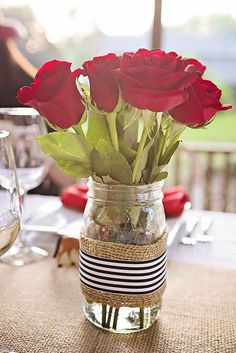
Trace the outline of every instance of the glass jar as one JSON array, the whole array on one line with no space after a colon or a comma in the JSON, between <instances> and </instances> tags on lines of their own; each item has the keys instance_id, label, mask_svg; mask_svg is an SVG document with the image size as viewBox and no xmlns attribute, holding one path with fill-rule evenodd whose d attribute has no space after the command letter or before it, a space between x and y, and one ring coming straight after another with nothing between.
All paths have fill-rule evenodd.
<instances>
[{"instance_id":1,"label":"glass jar","mask_svg":"<svg viewBox=\"0 0 236 353\"><path fill-rule=\"evenodd\" d=\"M88 249L100 248L100 250L106 252L106 248L114 249L114 259L110 251L108 261L106 254L97 259L97 253L87 254L81 254L80 267L80 274L81 284L84 296L84 312L89 321L100 328L119 333L128 333L147 329L156 321L161 307L161 294L153 305L145 305L145 295L142 306L134 304L130 306L126 304L126 296L129 300L131 294L135 296L140 289L139 282L134 283L136 278L141 278L138 271L129 282L129 273L122 273L121 283L126 285L121 286L124 290L123 296L125 305L122 305L122 300L116 303L116 299L120 293L117 289L116 279L120 274L117 269L121 265L123 270L128 272L133 270L132 266L140 266L140 262L135 259L133 250L141 254L144 249L148 251L162 239L165 233L165 216L162 201L163 196L162 191L163 182L156 182L152 184L140 185L113 185L98 183L90 179L88 183L88 200L84 214L84 225L81 236L89 245ZM99 294L103 293L104 287L108 297L105 301L94 299L93 288ZM131 256L131 262L122 261L118 254L125 245L126 256ZM110 268L101 269L99 263L105 264L107 260ZM129 287L132 288L132 293L125 294ZM145 264L150 264L150 260L146 259ZM156 276L155 272L151 277ZM94 280L95 285L90 281ZM146 287L145 283L140 283ZM111 301L108 296L112 297Z\"/></svg>"}]
</instances>

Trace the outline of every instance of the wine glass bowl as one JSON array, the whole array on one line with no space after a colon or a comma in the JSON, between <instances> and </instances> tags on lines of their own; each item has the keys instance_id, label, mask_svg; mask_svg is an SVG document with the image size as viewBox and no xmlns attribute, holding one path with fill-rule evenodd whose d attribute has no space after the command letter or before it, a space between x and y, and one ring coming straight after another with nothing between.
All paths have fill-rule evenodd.
<instances>
[{"instance_id":1,"label":"wine glass bowl","mask_svg":"<svg viewBox=\"0 0 236 353\"><path fill-rule=\"evenodd\" d=\"M12 148L10 141L9 132L5 131L0 131L0 258L12 246L20 230L21 202L19 192L19 188L16 173L13 153Z\"/></svg>"},{"instance_id":2,"label":"wine glass bowl","mask_svg":"<svg viewBox=\"0 0 236 353\"><path fill-rule=\"evenodd\" d=\"M25 192L26 192L40 185L44 179L48 169L48 164L46 156L41 151L37 142L37 137L47 132L44 122L36 110L29 108L0 108L0 126L10 131L13 148L14 152L17 171L20 188Z\"/></svg>"},{"instance_id":3,"label":"wine glass bowl","mask_svg":"<svg viewBox=\"0 0 236 353\"><path fill-rule=\"evenodd\" d=\"M46 126L43 120L36 110L29 108L20 107L16 108L0 108L0 129L9 130L15 158L16 168L20 190L22 198L28 191L37 187L41 184L47 173L49 164L49 160L42 152L37 142L37 138L47 132ZM20 266L40 260L48 256L48 252L45 250L29 244L26 236L28 232L20 231L20 242L13 247L2 260L3 261L18 266ZM7 183L7 178L5 178L5 183Z\"/></svg>"},{"instance_id":4,"label":"wine glass bowl","mask_svg":"<svg viewBox=\"0 0 236 353\"><path fill-rule=\"evenodd\" d=\"M10 211L0 212L1 219L0 220L0 257L6 252L8 251L15 241L18 234L20 230L20 221L19 216L18 216Z\"/></svg>"}]
</instances>

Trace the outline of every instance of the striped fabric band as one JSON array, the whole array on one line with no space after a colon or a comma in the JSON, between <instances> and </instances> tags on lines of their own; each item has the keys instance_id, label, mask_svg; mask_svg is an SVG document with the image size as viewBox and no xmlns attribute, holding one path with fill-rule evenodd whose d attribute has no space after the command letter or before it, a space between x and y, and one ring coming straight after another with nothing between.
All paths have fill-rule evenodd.
<instances>
[{"instance_id":1,"label":"striped fabric band","mask_svg":"<svg viewBox=\"0 0 236 353\"><path fill-rule=\"evenodd\" d=\"M164 283L166 279L166 251L159 256L151 260L139 261L117 260L107 259L93 256L81 250L80 253L80 279L83 285L92 289L111 293L128 295L141 295L153 293L159 289Z\"/></svg>"}]
</instances>

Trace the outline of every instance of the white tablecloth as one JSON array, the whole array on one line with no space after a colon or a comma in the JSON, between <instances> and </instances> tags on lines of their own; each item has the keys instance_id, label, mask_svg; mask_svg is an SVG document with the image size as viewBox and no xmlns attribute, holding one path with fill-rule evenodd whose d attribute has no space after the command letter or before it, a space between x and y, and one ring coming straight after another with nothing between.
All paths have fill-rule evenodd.
<instances>
[{"instance_id":1,"label":"white tablecloth","mask_svg":"<svg viewBox=\"0 0 236 353\"><path fill-rule=\"evenodd\" d=\"M197 210L190 210L186 216L190 216L195 215L199 217L207 215L213 219L213 223L208 233L214 237L211 243L198 243L193 246L188 246L180 244L180 240L184 233L184 225L182 221L184 217L180 219L171 219L167 221L171 229L174 225L176 235L168 251L168 256L170 260L186 262L228 268L236 268L236 215L231 213L216 212ZM58 197L37 195L27 195L25 202L25 218L30 217L29 223L37 224L40 219L40 215L42 215L42 225L48 225L62 227L67 224L68 235L75 236L75 232L79 233L79 228L82 223L82 214L78 212L67 209L62 206ZM30 242L36 245L47 248L53 253L58 237L56 234L29 232L27 236ZM74 225L70 227L70 224Z\"/></svg>"}]
</instances>

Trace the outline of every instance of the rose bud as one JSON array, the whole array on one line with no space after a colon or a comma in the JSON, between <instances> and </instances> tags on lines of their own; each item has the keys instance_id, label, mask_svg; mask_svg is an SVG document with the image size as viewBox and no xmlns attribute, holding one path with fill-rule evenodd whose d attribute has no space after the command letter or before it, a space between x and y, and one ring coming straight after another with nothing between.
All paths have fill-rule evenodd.
<instances>
[{"instance_id":1,"label":"rose bud","mask_svg":"<svg viewBox=\"0 0 236 353\"><path fill-rule=\"evenodd\" d=\"M188 88L189 98L182 104L176 107L169 111L170 115L176 120L184 124L191 126L203 126L210 122L214 116L218 111L227 110L233 107L230 105L223 105L220 101L221 95L221 91L215 84L208 80L204 80L200 77L195 83Z\"/></svg>"},{"instance_id":2,"label":"rose bud","mask_svg":"<svg viewBox=\"0 0 236 353\"><path fill-rule=\"evenodd\" d=\"M83 67L85 71L88 76L90 84L90 91L92 102L98 109L110 113L114 111L118 103L119 97L119 89L117 81L114 72L114 70L118 68L120 59L119 57L112 53L109 53L108 55L96 57L91 60L84 63Z\"/></svg>"},{"instance_id":3,"label":"rose bud","mask_svg":"<svg viewBox=\"0 0 236 353\"><path fill-rule=\"evenodd\" d=\"M36 74L34 82L29 86L25 86L18 91L17 100L21 103L29 106L35 109L52 124L64 129L76 124L80 121L85 109L81 95L76 85L76 77L85 72L81 69L78 69L73 72L70 71L71 63L64 61L53 60L44 64Z\"/></svg>"}]
</instances>

